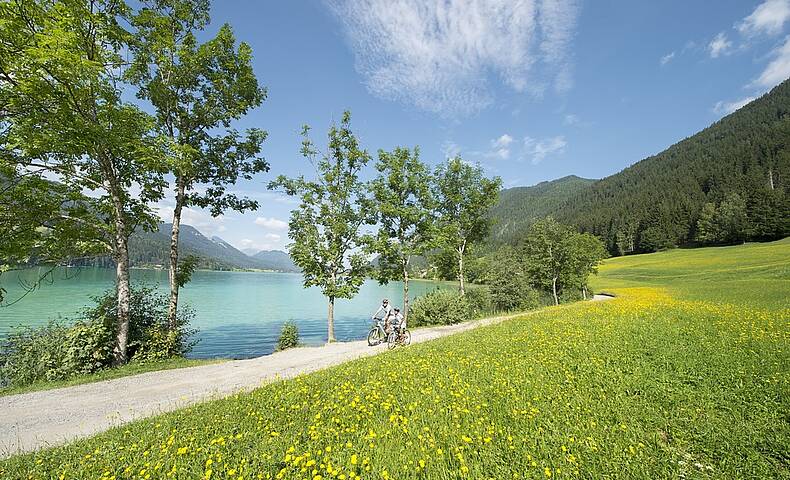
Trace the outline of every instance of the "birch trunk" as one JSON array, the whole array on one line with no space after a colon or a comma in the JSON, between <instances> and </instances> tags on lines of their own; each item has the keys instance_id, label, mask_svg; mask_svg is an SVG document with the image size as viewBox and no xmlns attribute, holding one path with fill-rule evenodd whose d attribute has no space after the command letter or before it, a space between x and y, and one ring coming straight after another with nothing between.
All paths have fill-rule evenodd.
<instances>
[{"instance_id":1,"label":"birch trunk","mask_svg":"<svg viewBox=\"0 0 790 480\"><path fill-rule=\"evenodd\" d=\"M458 251L459 253L459 284L461 297L465 295L465 291L464 268L464 256L465 246L466 242L464 241Z\"/></svg>"},{"instance_id":2,"label":"birch trunk","mask_svg":"<svg viewBox=\"0 0 790 480\"><path fill-rule=\"evenodd\" d=\"M552 288L555 306L559 304L557 290L557 277L553 277L552 282Z\"/></svg>"},{"instance_id":3,"label":"birch trunk","mask_svg":"<svg viewBox=\"0 0 790 480\"><path fill-rule=\"evenodd\" d=\"M170 293L168 313L168 323L171 330L175 329L177 318L179 287L177 280L179 253L179 236L181 216L184 200L184 183L179 179L177 182L176 202L173 215L172 224L169 261L169 273Z\"/></svg>"},{"instance_id":4,"label":"birch trunk","mask_svg":"<svg viewBox=\"0 0 790 480\"><path fill-rule=\"evenodd\" d=\"M409 306L409 279L408 268L409 262L408 257L403 266L403 284L404 282L403 291L403 312L404 320L408 322Z\"/></svg>"},{"instance_id":5,"label":"birch trunk","mask_svg":"<svg viewBox=\"0 0 790 480\"><path fill-rule=\"evenodd\" d=\"M330 295L328 305L328 343L332 343L336 341L334 331L334 309L335 297Z\"/></svg>"}]
</instances>

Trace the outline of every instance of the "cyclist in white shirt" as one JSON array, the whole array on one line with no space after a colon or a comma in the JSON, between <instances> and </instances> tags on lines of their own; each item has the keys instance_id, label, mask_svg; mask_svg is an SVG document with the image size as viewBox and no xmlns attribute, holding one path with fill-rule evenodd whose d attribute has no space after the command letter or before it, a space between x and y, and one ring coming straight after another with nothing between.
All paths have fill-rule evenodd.
<instances>
[{"instance_id":1,"label":"cyclist in white shirt","mask_svg":"<svg viewBox=\"0 0 790 480\"><path fill-rule=\"evenodd\" d=\"M385 321L385 325L388 325L389 319L392 314L392 307L389 303L388 299L384 298L381 305L373 315L371 320L381 319Z\"/></svg>"}]
</instances>

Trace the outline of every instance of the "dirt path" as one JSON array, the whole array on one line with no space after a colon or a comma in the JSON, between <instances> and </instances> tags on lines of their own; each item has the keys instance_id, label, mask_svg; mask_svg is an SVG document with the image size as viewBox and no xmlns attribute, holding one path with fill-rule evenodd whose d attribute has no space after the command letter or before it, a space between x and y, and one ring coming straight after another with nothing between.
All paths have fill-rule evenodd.
<instances>
[{"instance_id":1,"label":"dirt path","mask_svg":"<svg viewBox=\"0 0 790 480\"><path fill-rule=\"evenodd\" d=\"M177 409L197 402L224 397L244 389L252 389L277 378L287 378L339 364L356 358L378 354L386 350L386 346L368 347L365 340L330 344L324 346L297 348L253 359L227 362L211 365L152 372L100 382L52 390L0 397L0 458L60 444L75 439L89 436L134 420ZM518 314L490 318L454 325L418 329L413 332L413 342L418 343L492 324L523 315ZM612 298L595 295L594 301Z\"/></svg>"}]
</instances>

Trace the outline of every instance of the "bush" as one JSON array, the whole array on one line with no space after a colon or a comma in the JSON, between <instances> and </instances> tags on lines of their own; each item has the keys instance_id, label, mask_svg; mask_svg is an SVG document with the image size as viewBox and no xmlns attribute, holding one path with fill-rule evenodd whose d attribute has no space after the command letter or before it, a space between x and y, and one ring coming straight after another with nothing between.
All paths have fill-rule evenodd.
<instances>
[{"instance_id":1,"label":"bush","mask_svg":"<svg viewBox=\"0 0 790 480\"><path fill-rule=\"evenodd\" d=\"M284 322L278 341L276 351L280 351L299 346L299 334L297 325L292 321Z\"/></svg>"},{"instance_id":2,"label":"bush","mask_svg":"<svg viewBox=\"0 0 790 480\"><path fill-rule=\"evenodd\" d=\"M116 338L115 291L111 290L99 297L94 298L96 305L84 311L81 319L68 326L59 322L52 322L42 327L25 327L11 332L3 342L0 352L0 384L20 386L43 380L52 381L96 372L110 366L113 358L112 354ZM186 355L194 344L189 340L196 331L188 328L189 322L195 316L191 310L185 309L179 313L175 328L171 331L167 323L168 297L144 285L132 291L128 348L128 354L131 361L144 362Z\"/></svg>"},{"instance_id":3,"label":"bush","mask_svg":"<svg viewBox=\"0 0 790 480\"><path fill-rule=\"evenodd\" d=\"M490 279L490 285L492 304L493 308L498 311L517 311L533 309L538 307L541 303L539 293L530 285L529 280L525 275L504 275Z\"/></svg>"},{"instance_id":4,"label":"bush","mask_svg":"<svg viewBox=\"0 0 790 480\"><path fill-rule=\"evenodd\" d=\"M479 317L492 311L492 299L491 292L488 286L480 285L476 285L466 289L465 299L469 306L472 317Z\"/></svg>"},{"instance_id":5,"label":"bush","mask_svg":"<svg viewBox=\"0 0 790 480\"><path fill-rule=\"evenodd\" d=\"M415 300L410 308L408 320L409 325L413 326L442 325L454 324L469 320L472 316L473 310L468 300L456 292L445 290L437 290L419 297Z\"/></svg>"}]
</instances>

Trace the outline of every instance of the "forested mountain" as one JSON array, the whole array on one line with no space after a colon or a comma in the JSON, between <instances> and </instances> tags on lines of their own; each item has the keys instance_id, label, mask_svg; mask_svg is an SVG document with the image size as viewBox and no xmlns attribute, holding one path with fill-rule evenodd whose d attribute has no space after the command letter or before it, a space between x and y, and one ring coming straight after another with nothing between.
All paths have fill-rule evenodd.
<instances>
[{"instance_id":1,"label":"forested mountain","mask_svg":"<svg viewBox=\"0 0 790 480\"><path fill-rule=\"evenodd\" d=\"M532 195L523 195L524 207L517 206L519 195L506 190L493 212L505 226L522 221L534 211L553 216L562 222L600 236L613 254L653 251L673 246L695 243L732 243L736 241L774 239L790 235L790 81L785 81L770 92L696 134L611 176L577 189L551 209L550 202L538 203L549 207L539 210ZM719 231L714 234L709 233L710 227Z\"/></svg>"},{"instance_id":2,"label":"forested mountain","mask_svg":"<svg viewBox=\"0 0 790 480\"><path fill-rule=\"evenodd\" d=\"M539 183L533 186L525 187L516 187L503 190L500 194L499 201L489 214L496 220L491 230L491 240L495 243L511 243L524 235L526 231L535 221L552 213L571 196L591 186L597 180L581 178L574 175Z\"/></svg>"},{"instance_id":3,"label":"forested mountain","mask_svg":"<svg viewBox=\"0 0 790 480\"><path fill-rule=\"evenodd\" d=\"M299 268L294 264L289 254L279 250L264 250L256 253L253 258L267 265L269 269L277 270L287 272L300 272Z\"/></svg>"},{"instance_id":4,"label":"forested mountain","mask_svg":"<svg viewBox=\"0 0 790 480\"><path fill-rule=\"evenodd\" d=\"M180 242L179 246L181 259L191 254L199 258L198 267L223 270L232 269L259 269L283 271L298 271L291 261L287 253L277 251L265 252L271 254L252 257L245 254L220 238L215 236L210 239L203 235L195 228L188 225L182 225L180 229ZM136 232L130 239L130 261L134 266L151 265L166 265L169 254L171 223L161 223L157 232Z\"/></svg>"}]
</instances>

